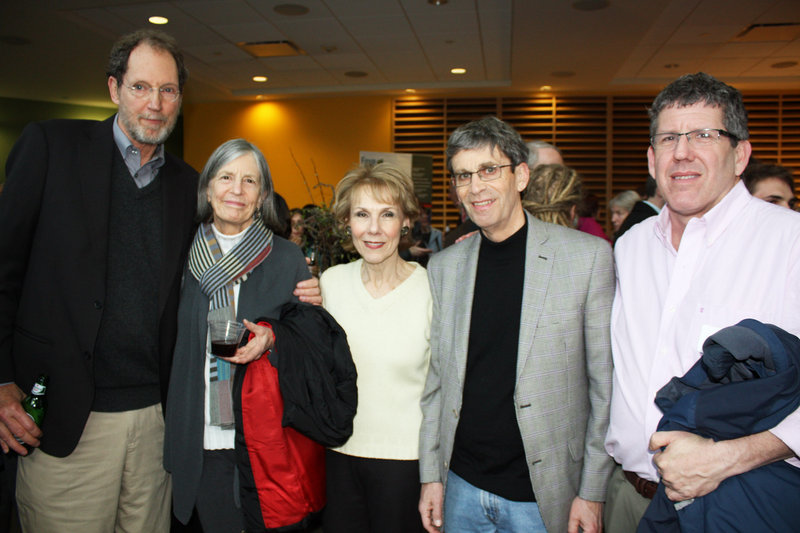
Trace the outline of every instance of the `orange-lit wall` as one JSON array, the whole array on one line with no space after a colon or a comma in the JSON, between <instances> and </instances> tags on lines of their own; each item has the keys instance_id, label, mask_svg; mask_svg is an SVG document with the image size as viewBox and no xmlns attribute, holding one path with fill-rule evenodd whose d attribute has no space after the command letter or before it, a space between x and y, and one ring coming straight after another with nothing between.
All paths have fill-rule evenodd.
<instances>
[{"instance_id":1,"label":"orange-lit wall","mask_svg":"<svg viewBox=\"0 0 800 533\"><path fill-rule=\"evenodd\" d=\"M391 148L391 98L380 96L296 99L251 103L203 103L184 106L184 159L200 172L210 153L221 143L231 138L242 137L257 145L263 152L269 164L276 189L287 201L290 207L300 207L312 201L292 156L292 152L311 186L315 186L314 165L322 182L335 185L352 166L357 164L360 150L390 152ZM312 189L314 203L320 204L320 188ZM325 201L330 202L331 193L326 191Z\"/></svg>"}]
</instances>

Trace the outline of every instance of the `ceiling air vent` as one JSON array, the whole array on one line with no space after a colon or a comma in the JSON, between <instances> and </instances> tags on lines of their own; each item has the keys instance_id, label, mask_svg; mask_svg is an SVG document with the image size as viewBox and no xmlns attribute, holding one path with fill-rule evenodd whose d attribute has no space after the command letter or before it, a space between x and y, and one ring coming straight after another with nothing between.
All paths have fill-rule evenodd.
<instances>
[{"instance_id":1,"label":"ceiling air vent","mask_svg":"<svg viewBox=\"0 0 800 533\"><path fill-rule=\"evenodd\" d=\"M304 55L306 53L292 42L287 40L281 41L244 42L236 44L237 46L251 55L256 58L277 57Z\"/></svg>"}]
</instances>

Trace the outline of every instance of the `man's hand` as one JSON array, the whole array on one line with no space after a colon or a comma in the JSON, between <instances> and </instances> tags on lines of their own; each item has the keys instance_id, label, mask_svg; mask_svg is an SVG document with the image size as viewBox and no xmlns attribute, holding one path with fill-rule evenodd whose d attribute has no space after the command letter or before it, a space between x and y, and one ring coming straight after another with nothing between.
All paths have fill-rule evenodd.
<instances>
[{"instance_id":1,"label":"man's hand","mask_svg":"<svg viewBox=\"0 0 800 533\"><path fill-rule=\"evenodd\" d=\"M468 238L478 233L478 229L473 231L465 234L457 238L454 244L459 243Z\"/></svg>"},{"instance_id":2,"label":"man's hand","mask_svg":"<svg viewBox=\"0 0 800 533\"><path fill-rule=\"evenodd\" d=\"M16 440L15 435L30 446L36 447L40 445L39 438L42 432L20 405L25 396L16 384L12 383L0 386L0 446L5 454L12 450L23 456L29 452Z\"/></svg>"},{"instance_id":3,"label":"man's hand","mask_svg":"<svg viewBox=\"0 0 800 533\"><path fill-rule=\"evenodd\" d=\"M322 305L322 300L318 278L312 276L312 278L298 282L293 294L298 297L301 302L317 305Z\"/></svg>"},{"instance_id":4,"label":"man's hand","mask_svg":"<svg viewBox=\"0 0 800 533\"><path fill-rule=\"evenodd\" d=\"M795 452L769 430L739 438L717 442L687 432L675 431L655 432L650 439L650 449L657 452L653 459L666 489L666 496L673 501L681 501L705 495L716 489L723 480L773 462L793 457ZM666 446L664 451L656 451Z\"/></svg>"},{"instance_id":5,"label":"man's hand","mask_svg":"<svg viewBox=\"0 0 800 533\"><path fill-rule=\"evenodd\" d=\"M419 505L419 510L424 528L428 533L436 533L440 531L443 523L443 515L442 517L444 495L443 486L441 482L422 483Z\"/></svg>"},{"instance_id":6,"label":"man's hand","mask_svg":"<svg viewBox=\"0 0 800 533\"><path fill-rule=\"evenodd\" d=\"M651 437L649 446L651 451L655 451L654 461L666 490L667 497L673 501L681 501L706 495L716 489L722 481L733 474L731 460L733 455L726 450L725 441L716 442L691 433L679 431L655 432ZM658 451L665 446L664 451Z\"/></svg>"},{"instance_id":7,"label":"man's hand","mask_svg":"<svg viewBox=\"0 0 800 533\"><path fill-rule=\"evenodd\" d=\"M577 533L581 530L585 533L602 533L602 517L603 503L586 500L576 496L572 503L569 516L568 527L568 533Z\"/></svg>"}]
</instances>

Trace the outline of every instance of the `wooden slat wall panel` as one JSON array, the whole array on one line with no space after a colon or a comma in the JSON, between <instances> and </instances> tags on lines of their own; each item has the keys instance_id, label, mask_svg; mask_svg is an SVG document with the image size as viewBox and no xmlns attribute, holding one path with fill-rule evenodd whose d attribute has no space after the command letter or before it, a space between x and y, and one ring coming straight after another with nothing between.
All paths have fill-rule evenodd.
<instances>
[{"instance_id":1,"label":"wooden slat wall panel","mask_svg":"<svg viewBox=\"0 0 800 533\"><path fill-rule=\"evenodd\" d=\"M778 161L778 155L780 148L776 133L780 131L779 117L780 113L780 104L778 96L770 95L744 97L748 117L750 136L750 142L753 148L753 156L765 161L772 162Z\"/></svg>"},{"instance_id":2,"label":"wooden slat wall panel","mask_svg":"<svg viewBox=\"0 0 800 533\"><path fill-rule=\"evenodd\" d=\"M448 138L441 118L445 115L445 99L431 99L398 100L394 103L393 126L393 152L426 154L433 156L432 225L443 229L449 218L458 219L458 210L449 199L447 181L441 178L447 174L444 168L444 147Z\"/></svg>"},{"instance_id":3,"label":"wooden slat wall panel","mask_svg":"<svg viewBox=\"0 0 800 533\"><path fill-rule=\"evenodd\" d=\"M779 146L777 162L782 165L789 167L794 170L795 188L795 192L800 191L800 94L796 95L782 95L780 99L780 125Z\"/></svg>"},{"instance_id":4,"label":"wooden slat wall panel","mask_svg":"<svg viewBox=\"0 0 800 533\"><path fill-rule=\"evenodd\" d=\"M605 223L606 232L611 236L612 230L607 212L607 201L624 190L639 190L644 186L648 172L646 154L649 144L649 119L647 113L647 109L653 97L612 97L609 114L610 129L609 133L610 145L608 172L605 182L605 195L601 197L601 207L600 220Z\"/></svg>"},{"instance_id":5,"label":"wooden slat wall panel","mask_svg":"<svg viewBox=\"0 0 800 533\"><path fill-rule=\"evenodd\" d=\"M459 212L448 198L449 182L445 166L444 153L448 135L460 125L487 115L496 115L512 124L526 140L543 140L559 146L567 163L579 171L583 178L585 189L598 195L601 200L600 221L608 227L605 207L608 199L626 189L640 190L647 174L646 150L648 146L649 124L647 109L652 100L651 96L555 96L460 98L451 97L429 98L404 97L394 100L393 129L393 149L398 152L431 154L434 158L434 179L433 222L437 227L454 226L459 223ZM749 111L751 138L755 156L769 162L776 162L794 169L796 180L800 181L800 94L745 95L745 104Z\"/></svg>"},{"instance_id":6,"label":"wooden slat wall panel","mask_svg":"<svg viewBox=\"0 0 800 533\"><path fill-rule=\"evenodd\" d=\"M602 199L606 198L604 193L607 171L607 159L609 139L607 132L607 118L609 103L606 97L577 98L559 98L556 104L554 144L561 150L564 161L577 170L581 176L585 190L596 194ZM598 216L602 216L602 206Z\"/></svg>"}]
</instances>

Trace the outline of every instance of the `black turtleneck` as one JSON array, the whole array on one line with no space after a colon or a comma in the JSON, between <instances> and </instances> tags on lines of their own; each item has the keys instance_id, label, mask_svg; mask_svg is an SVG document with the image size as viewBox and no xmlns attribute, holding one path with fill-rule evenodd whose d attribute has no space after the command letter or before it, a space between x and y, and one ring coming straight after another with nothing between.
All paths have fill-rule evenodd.
<instances>
[{"instance_id":1,"label":"black turtleneck","mask_svg":"<svg viewBox=\"0 0 800 533\"><path fill-rule=\"evenodd\" d=\"M525 225L513 235L501 242L493 242L481 234L481 241L473 299L463 400L450 468L458 475L476 487L514 501L535 501L514 408L514 397L528 226L526 221Z\"/></svg>"}]
</instances>

